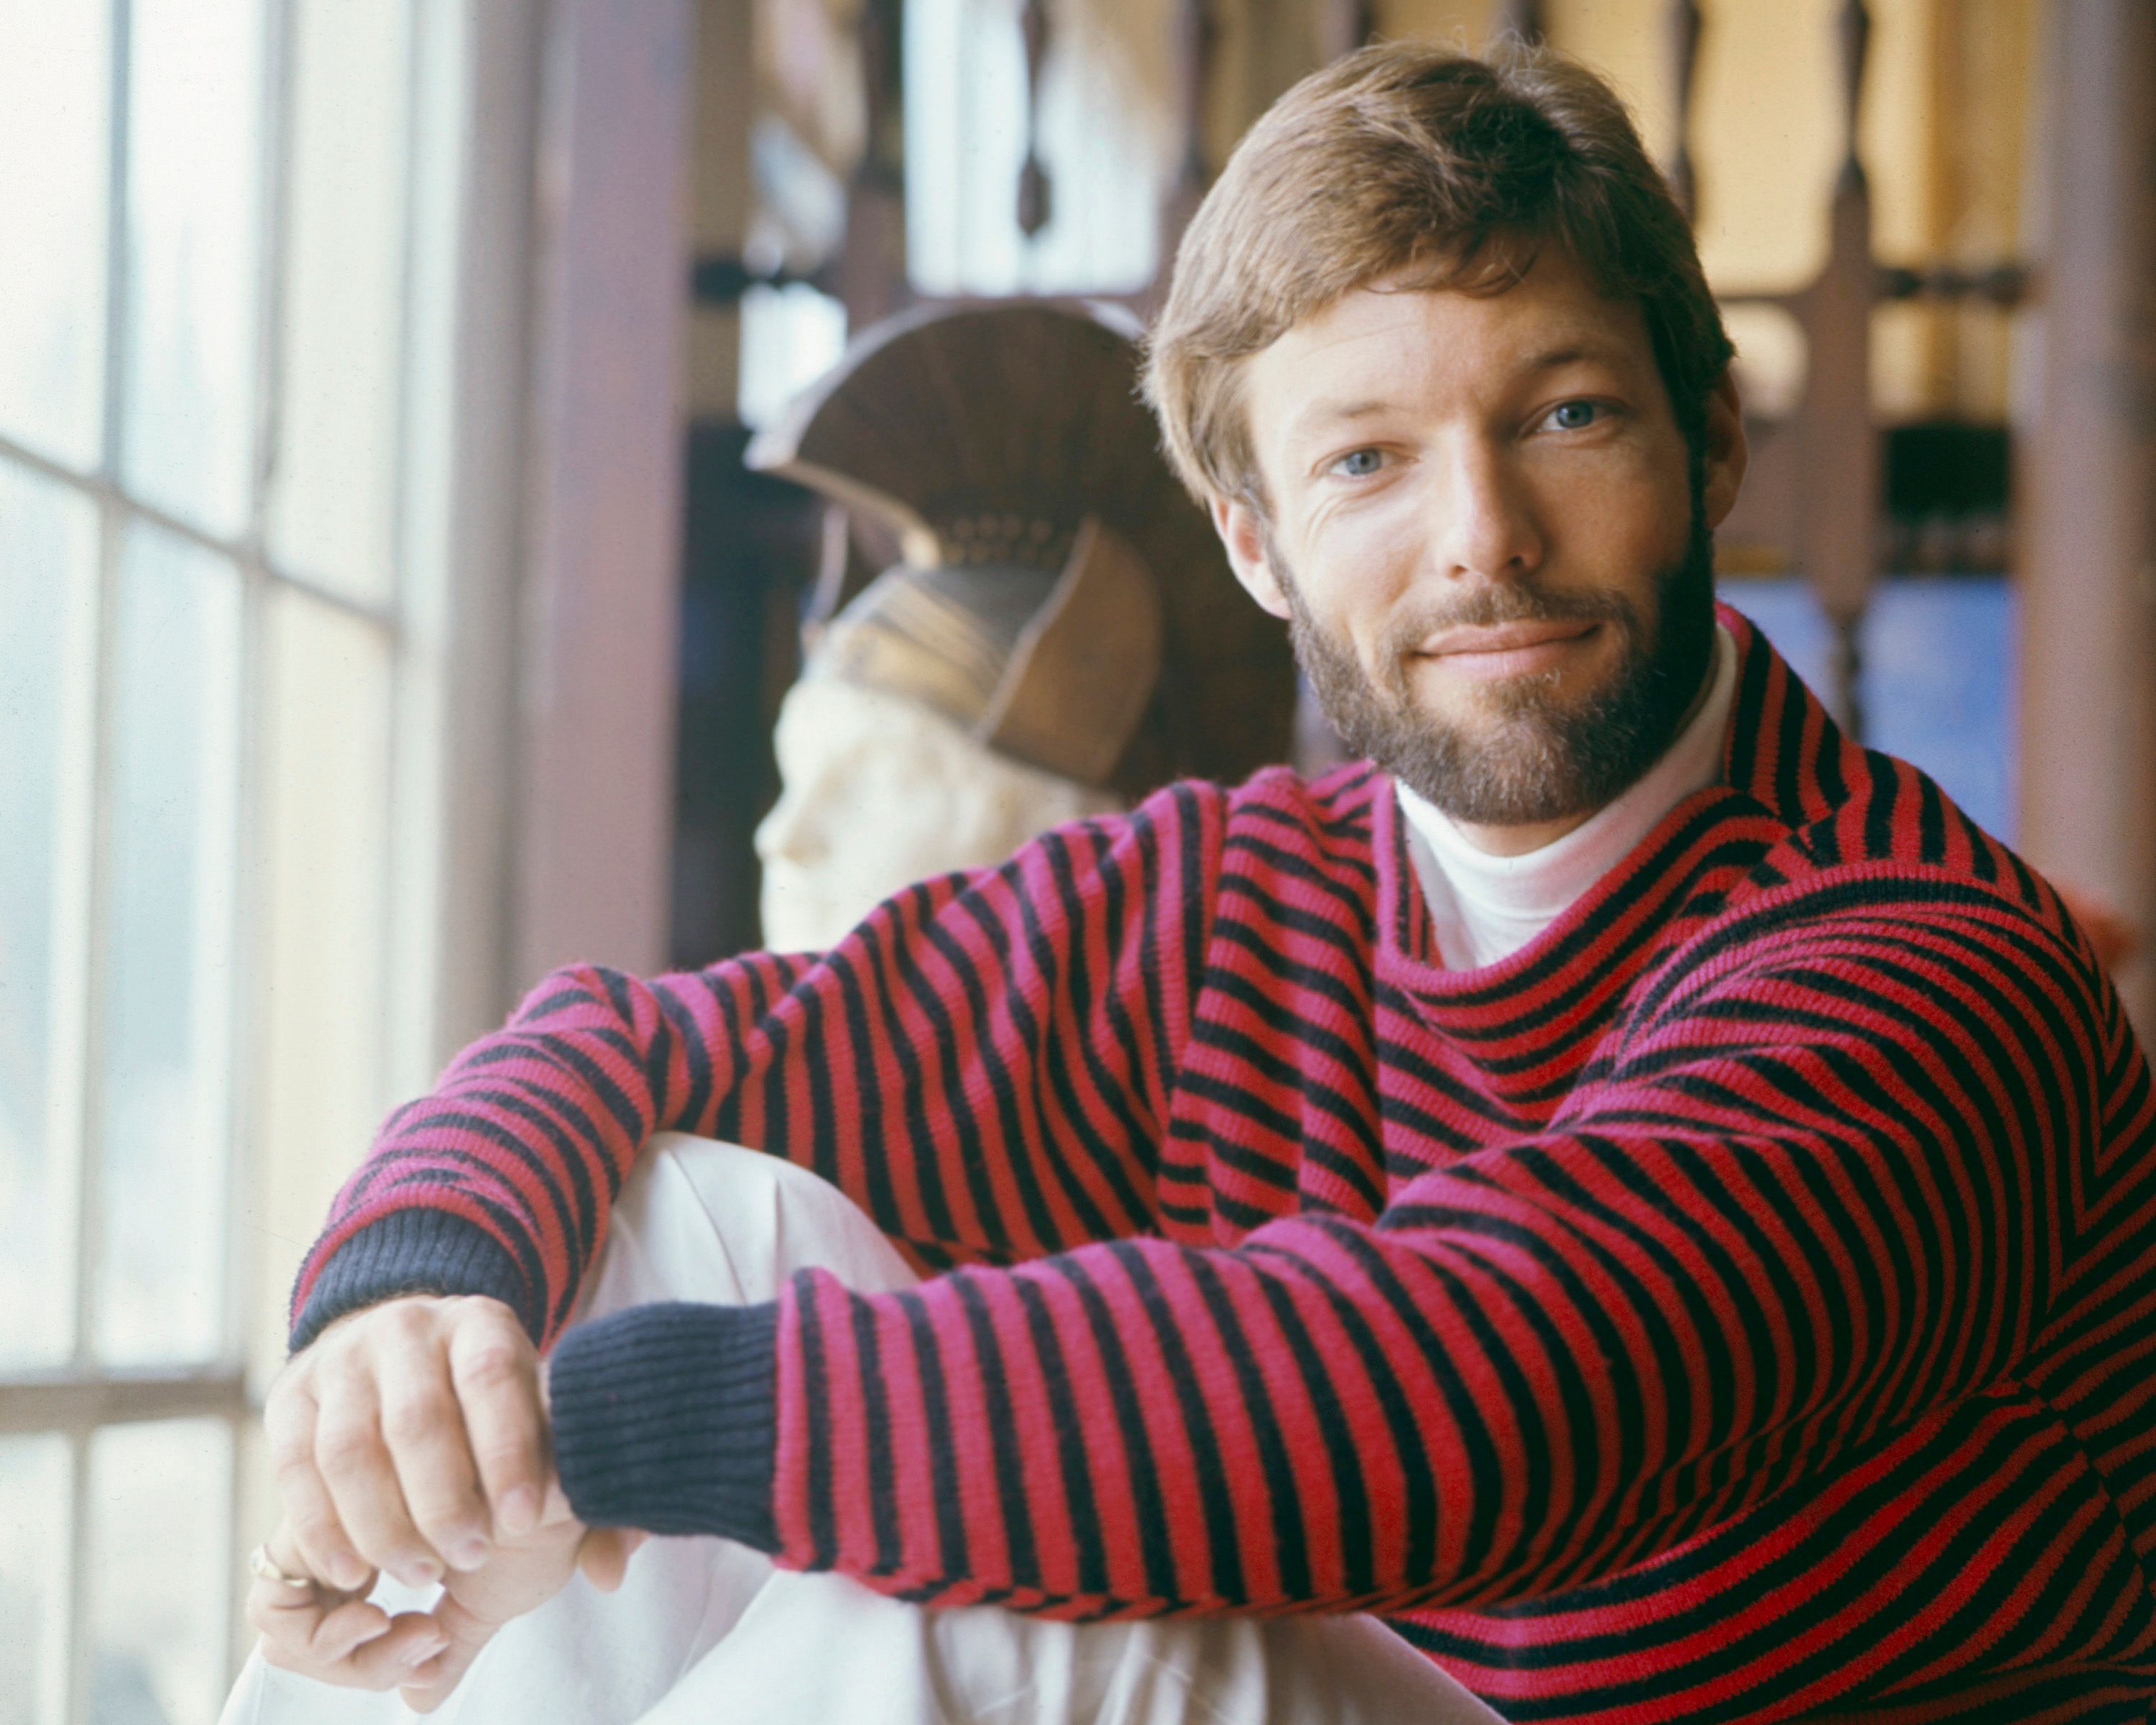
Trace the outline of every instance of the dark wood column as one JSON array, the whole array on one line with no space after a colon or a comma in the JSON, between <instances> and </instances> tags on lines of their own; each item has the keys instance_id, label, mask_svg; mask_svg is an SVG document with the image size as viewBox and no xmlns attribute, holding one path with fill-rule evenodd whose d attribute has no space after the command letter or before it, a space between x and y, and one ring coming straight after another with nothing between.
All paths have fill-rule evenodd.
<instances>
[{"instance_id":1,"label":"dark wood column","mask_svg":"<svg viewBox=\"0 0 2156 1725\"><path fill-rule=\"evenodd\" d=\"M2138 931L2138 952L2122 963L2118 980L2143 1037L2156 1034L2156 8L2145 0L2059 0L2054 9L2046 122L2051 157L2045 180L2048 232L2041 268L2041 397L2024 467L2021 844L2027 856L2058 883L2109 906Z\"/></svg>"}]
</instances>

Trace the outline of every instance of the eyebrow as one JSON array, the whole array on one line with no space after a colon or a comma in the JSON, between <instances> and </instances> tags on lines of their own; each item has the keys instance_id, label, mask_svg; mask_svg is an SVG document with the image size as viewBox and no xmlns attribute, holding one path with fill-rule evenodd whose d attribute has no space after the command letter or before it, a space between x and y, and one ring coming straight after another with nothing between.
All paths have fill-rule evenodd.
<instances>
[{"instance_id":1,"label":"eyebrow","mask_svg":"<svg viewBox=\"0 0 2156 1725\"><path fill-rule=\"evenodd\" d=\"M1522 370L1530 372L1551 370L1576 362L1599 362L1620 365L1629 356L1622 350L1608 342L1591 338L1585 338L1548 349L1529 359Z\"/></svg>"}]
</instances>

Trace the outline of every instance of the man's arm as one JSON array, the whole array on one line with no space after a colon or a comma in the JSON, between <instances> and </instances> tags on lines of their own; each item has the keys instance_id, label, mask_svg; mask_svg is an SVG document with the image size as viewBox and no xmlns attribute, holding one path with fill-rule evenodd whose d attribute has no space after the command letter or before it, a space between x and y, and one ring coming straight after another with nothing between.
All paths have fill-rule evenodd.
<instances>
[{"instance_id":1,"label":"man's arm","mask_svg":"<svg viewBox=\"0 0 2156 1725\"><path fill-rule=\"evenodd\" d=\"M788 1155L830 1179L928 1265L1015 1260L1153 1226L1152 1159L1189 1003L1219 824L1219 793L1184 785L1158 794L1130 816L1051 833L999 870L924 883L887 902L839 947L819 957L757 955L648 983L587 966L550 976L505 1029L460 1055L432 1096L398 1111L341 1196L295 1291L294 1362L271 1394L267 1422L287 1502L313 1573L345 1581L378 1565L416 1583L484 1561L489 1537L525 1532L546 1476L532 1355L565 1322L634 1159L656 1132L681 1127Z\"/></svg>"},{"instance_id":2,"label":"man's arm","mask_svg":"<svg viewBox=\"0 0 2156 1725\"><path fill-rule=\"evenodd\" d=\"M1631 1568L1777 1485L1801 1481L1995 1380L2037 1331L2058 1266L2060 1178L2098 1132L2098 985L2078 956L2018 907L1955 886L1936 899L1854 872L1744 938L1639 1028L1611 1072L1580 1091L1548 1130L1414 1181L1374 1225L1315 1214L1278 1221L1215 1251L1131 1239L870 1296L807 1273L764 1309L643 1308L572 1332L553 1368L562 1477L586 1519L753 1538L791 1566L840 1568L880 1589L947 1604L983 1600L1065 1613L1501 1604ZM675 1387L722 1356L747 1385L739 1348L769 1352L769 1463L748 1465L739 1396L722 1419L680 1406Z\"/></svg>"},{"instance_id":3,"label":"man's arm","mask_svg":"<svg viewBox=\"0 0 2156 1725\"><path fill-rule=\"evenodd\" d=\"M558 971L536 988L506 1029L461 1055L432 1095L398 1111L337 1201L295 1290L294 1343L302 1348L338 1313L406 1291L486 1293L512 1307L542 1346L563 1323L634 1159L654 1133L673 1128L750 1144L812 1168L930 1262L1007 1261L1152 1227L1151 1161L1193 988L1207 869L1218 848L1218 792L1179 785L1123 819L1090 822L1044 836L999 870L926 882L896 896L827 954L749 955L700 973L642 981L589 965Z\"/></svg>"}]
</instances>

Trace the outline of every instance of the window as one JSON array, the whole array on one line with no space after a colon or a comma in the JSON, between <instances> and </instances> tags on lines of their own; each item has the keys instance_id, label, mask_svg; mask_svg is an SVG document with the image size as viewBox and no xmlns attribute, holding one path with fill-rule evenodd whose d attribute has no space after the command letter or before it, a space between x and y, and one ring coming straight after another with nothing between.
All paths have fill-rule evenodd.
<instances>
[{"instance_id":1,"label":"window","mask_svg":"<svg viewBox=\"0 0 2156 1725\"><path fill-rule=\"evenodd\" d=\"M1039 93L1038 151L1050 182L1048 223L1029 239L1017 222L1019 174L1024 159L1029 99L1019 0L922 0L905 8L907 264L914 286L925 295L1137 292L1156 275L1161 202L1174 162L1173 8L1107 8L1093 0L1055 6Z\"/></svg>"},{"instance_id":2,"label":"window","mask_svg":"<svg viewBox=\"0 0 2156 1725\"><path fill-rule=\"evenodd\" d=\"M0 296L0 1725L209 1725L231 1677L241 1544L268 1517L248 1435L251 1394L282 1352L275 1317L300 1250L393 1091L413 1089L435 1052L403 1006L429 999L435 778L445 532L436 451L458 242L468 11L379 0L0 0L0 230L12 236Z\"/></svg>"}]
</instances>

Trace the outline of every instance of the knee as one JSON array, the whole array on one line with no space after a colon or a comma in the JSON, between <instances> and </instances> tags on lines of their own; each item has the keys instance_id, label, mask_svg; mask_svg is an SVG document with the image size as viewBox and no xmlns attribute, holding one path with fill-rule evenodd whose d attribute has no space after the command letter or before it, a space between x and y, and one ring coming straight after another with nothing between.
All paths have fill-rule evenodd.
<instances>
[{"instance_id":1,"label":"knee","mask_svg":"<svg viewBox=\"0 0 2156 1725\"><path fill-rule=\"evenodd\" d=\"M779 1158L737 1145L669 1132L653 1140L620 1195L584 1316L659 1298L743 1304L774 1297L787 1278L802 1268L829 1269L850 1286L866 1291L910 1286L915 1276L875 1224L834 1186Z\"/></svg>"}]
</instances>

